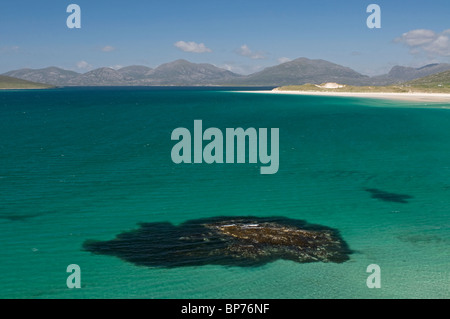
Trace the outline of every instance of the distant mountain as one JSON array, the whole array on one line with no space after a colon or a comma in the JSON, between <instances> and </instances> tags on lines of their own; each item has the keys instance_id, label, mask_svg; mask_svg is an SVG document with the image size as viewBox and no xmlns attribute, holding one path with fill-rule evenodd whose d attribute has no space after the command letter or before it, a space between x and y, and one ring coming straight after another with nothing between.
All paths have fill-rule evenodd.
<instances>
[{"instance_id":1,"label":"distant mountain","mask_svg":"<svg viewBox=\"0 0 450 319\"><path fill-rule=\"evenodd\" d=\"M147 75L152 69L148 67L144 66L137 65L133 65L133 66L124 67L116 71L118 72L123 76L126 81L132 81L144 79Z\"/></svg>"},{"instance_id":2,"label":"distant mountain","mask_svg":"<svg viewBox=\"0 0 450 319\"><path fill-rule=\"evenodd\" d=\"M326 82L336 82L341 84L358 85L363 81L367 81L369 77L361 74L349 68L323 60L313 60L305 58L298 58L298 59L267 68L259 72L249 75L238 83L253 85L269 86L292 85L300 85L308 83L314 84L318 84Z\"/></svg>"},{"instance_id":3,"label":"distant mountain","mask_svg":"<svg viewBox=\"0 0 450 319\"><path fill-rule=\"evenodd\" d=\"M85 86L108 86L127 85L127 81L126 81L124 76L119 72L111 68L99 68L80 75L72 79L67 83L68 85Z\"/></svg>"},{"instance_id":4,"label":"distant mountain","mask_svg":"<svg viewBox=\"0 0 450 319\"><path fill-rule=\"evenodd\" d=\"M110 86L143 85L179 85L183 86L196 85L224 85L242 77L242 76L224 69L219 68L209 64L198 64L189 62L185 60L176 60L176 61L160 65L155 70L144 66L130 66L115 70L111 68L99 68L82 74L53 67L44 69L22 69L5 73L5 75L13 76L18 78L56 85L65 86Z\"/></svg>"},{"instance_id":5,"label":"distant mountain","mask_svg":"<svg viewBox=\"0 0 450 319\"><path fill-rule=\"evenodd\" d=\"M384 75L372 77L371 80L373 85L387 85L401 83L428 76L433 74L440 73L445 71L450 70L450 64L442 63L438 63L436 64L431 64L418 68L407 67L401 66L395 66L391 69L389 73Z\"/></svg>"},{"instance_id":6,"label":"distant mountain","mask_svg":"<svg viewBox=\"0 0 450 319\"><path fill-rule=\"evenodd\" d=\"M15 78L14 77L4 76L0 75L0 89L34 89L45 88L49 88L50 86L45 84L37 83L24 80Z\"/></svg>"},{"instance_id":7,"label":"distant mountain","mask_svg":"<svg viewBox=\"0 0 450 319\"><path fill-rule=\"evenodd\" d=\"M8 72L4 74L4 75L25 80L35 82L48 84L53 85L67 85L75 78L81 74L73 71L70 71L55 67L48 67L41 69L22 69Z\"/></svg>"},{"instance_id":8,"label":"distant mountain","mask_svg":"<svg viewBox=\"0 0 450 319\"><path fill-rule=\"evenodd\" d=\"M450 70L448 71L447 71L431 75L411 81L407 82L406 84L413 86L420 86L424 87L433 88L450 87Z\"/></svg>"},{"instance_id":9,"label":"distant mountain","mask_svg":"<svg viewBox=\"0 0 450 319\"><path fill-rule=\"evenodd\" d=\"M137 65L129 66L116 70L109 68L101 68L90 71L83 74L54 67L50 67L42 69L24 69L7 72L4 75L30 81L60 86L153 86L176 85L182 86L211 85L277 86L310 84L319 84L329 82L351 85L386 85L402 83L445 71L450 70L450 64L432 64L419 68L396 66L387 74L374 77L369 77L355 71L350 68L323 60L313 60L305 58L298 59L267 68L259 72L245 76L237 74L210 64L202 63L194 63L184 60L178 60L163 64L154 69L144 66Z\"/></svg>"},{"instance_id":10,"label":"distant mountain","mask_svg":"<svg viewBox=\"0 0 450 319\"><path fill-rule=\"evenodd\" d=\"M224 69L219 68L210 64L201 63L201 64L192 63L185 60L178 60L161 65L147 74L148 78L144 79L142 83L153 85L207 85L214 84L212 85L226 84L242 77L242 76Z\"/></svg>"}]
</instances>

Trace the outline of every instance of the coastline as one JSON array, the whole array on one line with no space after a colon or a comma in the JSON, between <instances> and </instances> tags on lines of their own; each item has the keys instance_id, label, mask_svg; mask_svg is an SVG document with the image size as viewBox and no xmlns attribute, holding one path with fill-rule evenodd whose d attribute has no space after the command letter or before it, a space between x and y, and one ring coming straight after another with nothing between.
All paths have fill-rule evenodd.
<instances>
[{"instance_id":1,"label":"coastline","mask_svg":"<svg viewBox=\"0 0 450 319\"><path fill-rule=\"evenodd\" d=\"M19 90L23 91L24 90L42 90L51 89L55 87L43 87L41 88L0 88L0 91L2 91L15 90L13 91Z\"/></svg>"},{"instance_id":2,"label":"coastline","mask_svg":"<svg viewBox=\"0 0 450 319\"><path fill-rule=\"evenodd\" d=\"M318 96L348 97L370 98L392 100L396 100L416 102L425 102L446 103L450 103L450 94L446 93L393 93L385 92L387 93L379 92L334 92L326 91L328 92L306 91L282 91L276 89L269 91L270 90L262 91L238 91L244 93L254 93L277 94L303 95Z\"/></svg>"}]
</instances>

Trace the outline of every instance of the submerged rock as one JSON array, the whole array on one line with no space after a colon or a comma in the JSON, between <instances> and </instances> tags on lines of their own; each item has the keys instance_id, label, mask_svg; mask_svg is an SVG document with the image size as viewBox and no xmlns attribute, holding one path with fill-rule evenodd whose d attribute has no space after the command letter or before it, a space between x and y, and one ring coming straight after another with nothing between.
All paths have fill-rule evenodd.
<instances>
[{"instance_id":1,"label":"submerged rock","mask_svg":"<svg viewBox=\"0 0 450 319\"><path fill-rule=\"evenodd\" d=\"M302 229L275 222L263 222L251 221L242 219L224 221L211 224L205 224L205 227L217 232L227 244L227 247L221 251L216 251L213 253L222 254L228 254L236 258L245 258L256 259L267 256L277 257L281 259L287 259L300 262L321 261L326 262L333 261L338 262L346 260L342 253L343 241L330 230L310 230Z\"/></svg>"},{"instance_id":2,"label":"submerged rock","mask_svg":"<svg viewBox=\"0 0 450 319\"><path fill-rule=\"evenodd\" d=\"M319 225L310 225L304 221L278 217L270 218L246 217L221 217L218 218L191 220L177 226L167 223L147 223L141 224L139 229L133 231L120 234L114 239L109 241L87 241L83 244L85 250L98 254L112 255L138 265L158 267L174 267L213 264L241 266L257 266L280 259L290 260L301 263L312 262L333 262L340 263L349 260L350 249L340 236L337 230Z\"/></svg>"}]
</instances>

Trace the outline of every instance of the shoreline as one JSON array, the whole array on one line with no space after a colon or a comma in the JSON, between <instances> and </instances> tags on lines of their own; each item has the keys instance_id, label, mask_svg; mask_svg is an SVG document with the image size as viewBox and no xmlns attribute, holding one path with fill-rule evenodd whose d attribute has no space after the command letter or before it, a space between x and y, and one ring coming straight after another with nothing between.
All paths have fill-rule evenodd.
<instances>
[{"instance_id":1,"label":"shoreline","mask_svg":"<svg viewBox=\"0 0 450 319\"><path fill-rule=\"evenodd\" d=\"M392 100L396 100L416 102L425 102L446 103L450 103L450 93L402 93L364 92L334 92L326 91L328 92L308 91L282 91L275 89L270 91L269 90L261 91L238 91L244 93L255 93L278 94L303 95L318 96L348 97L370 98Z\"/></svg>"},{"instance_id":2,"label":"shoreline","mask_svg":"<svg viewBox=\"0 0 450 319\"><path fill-rule=\"evenodd\" d=\"M15 90L37 90L50 89L48 88L0 88L0 91Z\"/></svg>"}]
</instances>

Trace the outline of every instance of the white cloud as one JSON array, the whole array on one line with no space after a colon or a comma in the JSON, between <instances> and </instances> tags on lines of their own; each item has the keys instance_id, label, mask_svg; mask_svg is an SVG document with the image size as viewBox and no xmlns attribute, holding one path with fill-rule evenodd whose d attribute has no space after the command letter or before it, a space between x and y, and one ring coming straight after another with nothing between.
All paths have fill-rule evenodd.
<instances>
[{"instance_id":1,"label":"white cloud","mask_svg":"<svg viewBox=\"0 0 450 319\"><path fill-rule=\"evenodd\" d=\"M84 61L80 61L76 63L77 68L80 69L91 69L92 67L93 66L88 63L89 62Z\"/></svg>"},{"instance_id":2,"label":"white cloud","mask_svg":"<svg viewBox=\"0 0 450 319\"><path fill-rule=\"evenodd\" d=\"M242 56L248 57L252 59L265 59L265 56L260 52L255 52L250 49L246 44L245 44L240 47L240 48L236 50L236 53Z\"/></svg>"},{"instance_id":3,"label":"white cloud","mask_svg":"<svg viewBox=\"0 0 450 319\"><path fill-rule=\"evenodd\" d=\"M450 57L450 29L444 31L440 33L437 33L431 30L422 29L418 29L409 31L403 34L399 37L394 40L395 42L404 44L410 48L410 53L414 55L425 53L429 57Z\"/></svg>"},{"instance_id":4,"label":"white cloud","mask_svg":"<svg viewBox=\"0 0 450 319\"><path fill-rule=\"evenodd\" d=\"M115 50L115 48L111 46L106 46L102 48L101 51L106 52L110 52Z\"/></svg>"},{"instance_id":5,"label":"white cloud","mask_svg":"<svg viewBox=\"0 0 450 319\"><path fill-rule=\"evenodd\" d=\"M212 50L208 48L202 43L199 44L195 42L191 42L179 41L175 43L174 42L174 46L185 52L199 53L212 52Z\"/></svg>"},{"instance_id":6,"label":"white cloud","mask_svg":"<svg viewBox=\"0 0 450 319\"><path fill-rule=\"evenodd\" d=\"M281 57L276 60L280 63L284 63L292 61L290 60L292 59L285 57Z\"/></svg>"}]
</instances>

